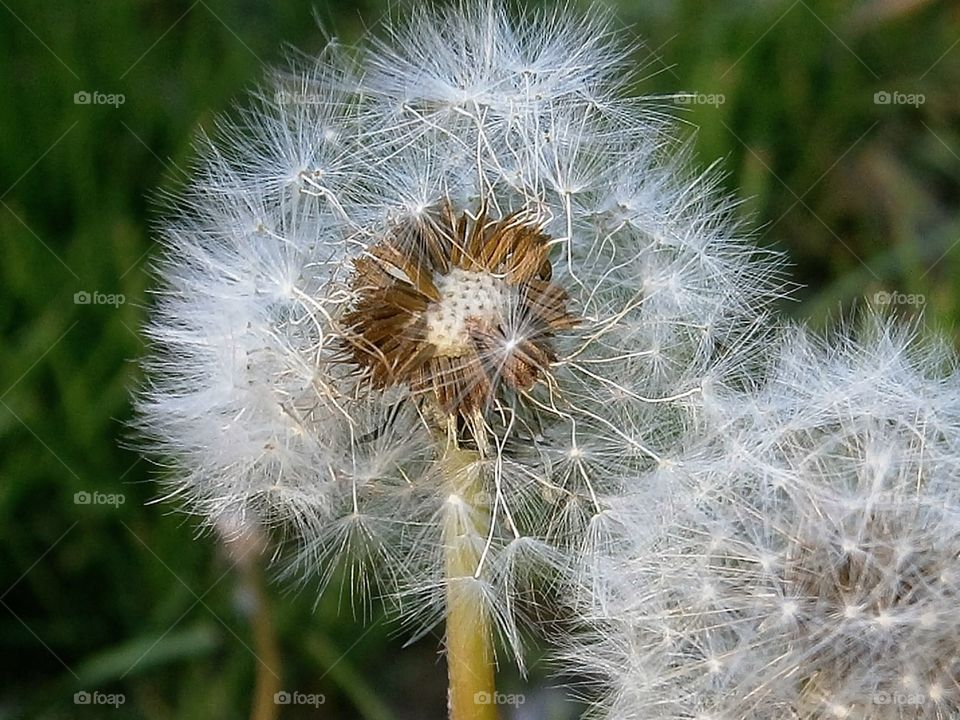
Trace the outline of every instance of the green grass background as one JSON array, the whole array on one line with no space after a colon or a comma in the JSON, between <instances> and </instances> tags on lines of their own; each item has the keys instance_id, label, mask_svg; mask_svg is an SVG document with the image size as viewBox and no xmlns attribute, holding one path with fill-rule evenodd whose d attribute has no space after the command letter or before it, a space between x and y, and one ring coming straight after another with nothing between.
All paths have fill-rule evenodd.
<instances>
[{"instance_id":1,"label":"green grass background","mask_svg":"<svg viewBox=\"0 0 960 720\"><path fill-rule=\"evenodd\" d=\"M386 5L370 0L361 3L119 0L42 2L0 0L0 449L0 718L240 718L248 716L256 665L249 610L258 585L234 569L212 538L196 536L196 522L157 499L152 466L121 445L143 346L139 329L149 308L152 194L176 184L176 170L191 161L190 138L262 76L262 65L282 63L284 42L314 52L324 44L313 13L328 30L349 41L376 24ZM649 0L612 6L625 31L644 42L635 55L645 77L636 92L665 96L658 104L679 116L702 164L723 158L728 188L740 196L760 242L786 250L803 289L785 311L818 324L873 301L878 290L922 297L925 323L956 337L960 298L960 93L960 7L946 0ZM282 654L282 688L326 695L324 708L284 707L282 718L442 718L445 673L434 636L404 650L403 639L377 619L367 625L352 619L347 598L269 582L269 613ZM526 717L561 718L545 667L535 662L529 685L506 676L503 690L527 693ZM124 694L120 709L74 705L78 690ZM76 105L73 94L83 90L126 95L120 108ZM116 307L74 304L76 292L123 293L127 302ZM124 494L121 507L77 505L73 496L80 491ZM924 95L919 106L875 104L878 91ZM722 104L682 104L665 97L680 91L723 97ZM919 305L899 304L893 311L913 315Z\"/></svg>"}]
</instances>

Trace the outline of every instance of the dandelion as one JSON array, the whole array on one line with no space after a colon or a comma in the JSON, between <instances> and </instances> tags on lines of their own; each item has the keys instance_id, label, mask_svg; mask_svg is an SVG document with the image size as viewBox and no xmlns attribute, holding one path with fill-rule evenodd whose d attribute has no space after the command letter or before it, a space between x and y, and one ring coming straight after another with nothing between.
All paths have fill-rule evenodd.
<instances>
[{"instance_id":1,"label":"dandelion","mask_svg":"<svg viewBox=\"0 0 960 720\"><path fill-rule=\"evenodd\" d=\"M956 612L960 575L960 396L955 357L943 348L911 342L911 330L875 319L859 339L842 338L831 348L797 330L783 342L768 381L754 392L730 395L715 405L715 432L695 443L650 479L662 497L635 497L624 505L624 548L610 555L601 624L590 652L578 647L580 660L609 682L603 718L828 719L949 718L960 714L960 626Z\"/></svg>"},{"instance_id":2,"label":"dandelion","mask_svg":"<svg viewBox=\"0 0 960 720\"><path fill-rule=\"evenodd\" d=\"M140 419L157 452L171 459L171 494L211 521L227 514L281 529L301 545L297 565L328 581L339 567L355 587L388 596L416 636L445 620L452 718L491 717L496 708L477 706L475 695L492 692L496 637L522 663L521 635L548 589L576 570L577 549L605 542L610 498L661 459L661 452L701 413L704 399L750 372L768 305L781 294L777 258L754 247L730 218L731 204L715 193L715 175L689 173L684 148L671 140L667 120L653 104L628 97L630 48L617 42L604 19L577 18L567 10L513 18L493 3L420 13L411 23L388 24L384 37L349 55L333 44L320 58L275 77L256 102L204 143L194 182L173 206L160 273L165 281L148 334L154 340Z\"/></svg>"}]
</instances>

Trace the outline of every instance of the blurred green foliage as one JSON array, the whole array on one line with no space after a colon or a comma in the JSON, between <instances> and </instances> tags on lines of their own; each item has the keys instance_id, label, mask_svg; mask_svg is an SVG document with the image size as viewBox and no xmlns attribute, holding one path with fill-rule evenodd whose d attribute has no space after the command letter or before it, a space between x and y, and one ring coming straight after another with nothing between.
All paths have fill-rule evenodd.
<instances>
[{"instance_id":1,"label":"blurred green foliage","mask_svg":"<svg viewBox=\"0 0 960 720\"><path fill-rule=\"evenodd\" d=\"M646 41L648 79L639 90L667 94L684 91L723 101L680 104L681 116L697 129L696 150L703 165L723 157L730 191L745 199L744 213L754 219L760 241L786 250L794 266L794 279L806 286L789 313L821 323L846 308L875 301L878 292L923 295L927 321L947 329L957 327L959 306L954 279L960 269L960 215L960 101L955 90L960 82L960 8L954 3L925 0L867 0L855 4L839 0L807 0L704 3L698 0L632 4L620 14ZM892 310L915 313L919 306L902 303Z\"/></svg>"},{"instance_id":2,"label":"blurred green foliage","mask_svg":"<svg viewBox=\"0 0 960 720\"><path fill-rule=\"evenodd\" d=\"M0 718L235 718L248 716L256 669L251 609L260 587L255 574L237 572L211 536L196 537L196 521L157 499L156 469L122 444L142 345L139 329L149 306L152 195L181 181L193 134L261 78L263 64L282 64L284 42L311 53L323 45L312 3L202 0L45 3L0 0L0 321L5 339L0 359L0 667ZM703 164L723 157L729 189L746 199L740 210L753 221L760 242L787 250L803 288L787 312L820 323L849 306L876 303L878 291L922 297L926 322L955 332L959 316L960 226L960 8L945 0L782 0L741 1L665 0L616 5L615 14L644 43L635 54L645 77L636 92L655 96L650 108L679 115ZM269 612L283 659L281 687L325 695L324 718L442 718L445 674L435 635L409 647L375 615L372 624L352 619L349 600L332 591L319 600L310 584L289 592L277 581L267 585ZM375 24L385 6L344 2L320 5L316 12L324 28L350 41ZM77 706L73 694L83 690L125 694L121 708ZM74 103L80 91L124 94L120 107ZM124 295L122 305L76 304L80 292ZM120 506L77 503L82 492L124 495ZM283 718L314 716L312 707L283 707ZM547 670L535 663L532 684L544 684ZM920 305L901 302L892 310L912 314ZM923 97L923 104L898 102L896 94ZM877 92L891 93L891 104L876 103ZM524 689L514 677L505 687Z\"/></svg>"}]
</instances>

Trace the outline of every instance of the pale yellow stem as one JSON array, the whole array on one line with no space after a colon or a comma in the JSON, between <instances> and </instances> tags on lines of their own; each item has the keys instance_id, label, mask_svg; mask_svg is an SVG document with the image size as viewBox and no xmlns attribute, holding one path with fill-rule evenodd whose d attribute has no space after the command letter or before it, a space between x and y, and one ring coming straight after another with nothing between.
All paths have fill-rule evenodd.
<instances>
[{"instance_id":1,"label":"pale yellow stem","mask_svg":"<svg viewBox=\"0 0 960 720\"><path fill-rule=\"evenodd\" d=\"M252 624L256 662L256 677L254 688L253 702L250 716L251 720L276 720L279 716L279 707L275 701L275 694L281 690L280 683L281 654L272 618L272 609L266 592L262 568L255 559L247 570L247 577L251 588L254 592L255 608Z\"/></svg>"},{"instance_id":2,"label":"pale yellow stem","mask_svg":"<svg viewBox=\"0 0 960 720\"><path fill-rule=\"evenodd\" d=\"M450 494L444 538L446 558L447 598L446 638L449 685L448 707L450 720L498 720L495 691L495 663L492 629L489 616L478 592L475 575L480 558L484 535L489 518L489 503L484 495L478 453L449 446L444 452L441 461Z\"/></svg>"}]
</instances>

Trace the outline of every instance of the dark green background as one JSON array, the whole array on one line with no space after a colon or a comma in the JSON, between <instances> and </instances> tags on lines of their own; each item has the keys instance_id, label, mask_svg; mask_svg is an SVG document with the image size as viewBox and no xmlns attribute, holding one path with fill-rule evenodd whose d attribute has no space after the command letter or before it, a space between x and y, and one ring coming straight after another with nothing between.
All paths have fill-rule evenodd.
<instances>
[{"instance_id":1,"label":"dark green background","mask_svg":"<svg viewBox=\"0 0 960 720\"><path fill-rule=\"evenodd\" d=\"M248 609L258 581L235 570L212 537L196 537L196 522L168 503L146 505L159 494L151 465L121 445L143 346L139 330L149 305L152 197L159 188L176 188L191 158L190 138L262 76L262 64L282 64L284 43L315 52L325 41L314 20L347 41L376 25L385 8L381 3L113 1L52 3L0 0L0 323L3 333L0 374L0 718L241 718L248 715L256 664ZM635 56L645 78L635 92L664 97L654 105L683 119L677 133L695 137L695 153L703 164L723 157L727 186L739 196L760 242L786 250L794 265L794 280L806 285L784 311L818 323L874 301L878 290L918 295L925 309L925 322L956 337L960 244L960 8L953 2L928 0L664 1L621 4L612 8L628 35L644 41ZM314 586L294 587L268 582L269 609L283 657L282 687L327 696L319 716L333 718L441 718L444 704L444 669L434 636L404 650L402 636L378 621L366 626L351 619L348 600L332 592L318 602ZM528 717L562 717L560 711L538 709L551 677L535 662L529 686L505 672L504 692L526 692ZM125 694L122 709L76 706L72 694L82 689ZM124 94L120 108L74 104L74 93L82 90ZM73 496L80 491L124 494L122 507L77 505ZM120 307L74 304L77 291L125 295ZM875 104L874 93L883 91L925 95L920 106ZM680 90L723 97L721 104L682 104L665 97ZM312 717L310 709L284 707L283 718ZM920 306L900 302L893 311L911 315Z\"/></svg>"}]
</instances>

